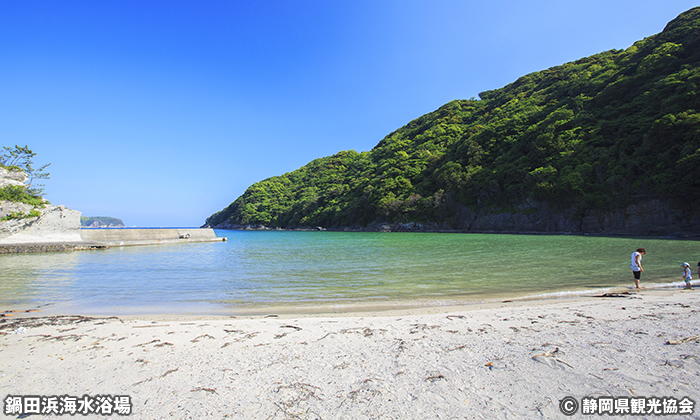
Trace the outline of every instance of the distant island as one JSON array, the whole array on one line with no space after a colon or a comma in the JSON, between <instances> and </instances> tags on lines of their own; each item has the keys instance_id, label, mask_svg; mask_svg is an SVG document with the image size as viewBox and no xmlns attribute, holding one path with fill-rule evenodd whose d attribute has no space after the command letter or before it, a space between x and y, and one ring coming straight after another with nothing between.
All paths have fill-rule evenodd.
<instances>
[{"instance_id":1,"label":"distant island","mask_svg":"<svg viewBox=\"0 0 700 420\"><path fill-rule=\"evenodd\" d=\"M101 228L108 227L125 227L124 222L120 219L112 217L89 217L81 216L80 220L82 228L83 227Z\"/></svg>"},{"instance_id":2,"label":"distant island","mask_svg":"<svg viewBox=\"0 0 700 420\"><path fill-rule=\"evenodd\" d=\"M255 183L226 208L208 217L204 226L219 228L321 228L352 230L430 230L652 234L700 234L700 118L700 8L693 8L670 22L661 33L637 42L625 50L612 50L527 75L502 88L478 94L481 99L455 100L413 121L386 136L369 152L344 151L313 161L299 169Z\"/></svg>"}]
</instances>

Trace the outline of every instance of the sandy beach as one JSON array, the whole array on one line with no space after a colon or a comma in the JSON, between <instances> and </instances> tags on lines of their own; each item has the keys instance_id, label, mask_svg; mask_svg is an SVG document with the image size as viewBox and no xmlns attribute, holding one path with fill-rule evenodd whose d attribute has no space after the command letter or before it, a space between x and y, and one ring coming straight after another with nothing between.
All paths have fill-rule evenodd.
<instances>
[{"instance_id":1,"label":"sandy beach","mask_svg":"<svg viewBox=\"0 0 700 420\"><path fill-rule=\"evenodd\" d=\"M93 399L76 416L39 414L30 418L103 418L108 409L117 417L128 409L132 418L147 419L179 418L300 419L563 418L591 418L581 410L591 410L589 398L624 400L610 409L637 410L630 418L655 418L654 410L678 410L666 418L700 418L700 410L693 405L700 400L700 292L676 290L645 290L620 296L529 302L504 302L495 304L338 315L274 315L251 317L194 317L172 316L130 318L66 316L42 317L40 313L19 313L0 319L0 388L5 414L21 396L48 397L29 409L70 409L66 396ZM579 406L573 417L563 415L559 401L572 396ZM7 418L20 418L19 411L9 411ZM646 401L645 414L640 413L640 401ZM608 409L605 400L596 409Z\"/></svg>"}]
</instances>

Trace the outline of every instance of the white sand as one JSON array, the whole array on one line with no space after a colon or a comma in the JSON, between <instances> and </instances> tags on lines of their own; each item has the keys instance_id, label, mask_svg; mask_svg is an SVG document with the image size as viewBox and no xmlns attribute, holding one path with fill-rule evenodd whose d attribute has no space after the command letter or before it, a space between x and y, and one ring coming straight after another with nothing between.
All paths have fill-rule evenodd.
<instances>
[{"instance_id":1,"label":"white sand","mask_svg":"<svg viewBox=\"0 0 700 420\"><path fill-rule=\"evenodd\" d=\"M21 326L0 323L0 399L10 395L131 395L134 419L178 418L303 419L366 418L424 419L441 418L601 418L597 416L562 416L558 401L565 397L607 396L618 397L687 397L700 403L700 342L692 338L676 345L664 344L700 334L700 291L648 291L625 298L594 298L521 303L503 303L480 308L459 307L340 316L286 316L282 317L105 319L46 318L42 321L67 321L65 325ZM700 418L700 407L693 415L634 418ZM65 415L61 417L31 416L36 418L97 418L101 416Z\"/></svg>"}]
</instances>

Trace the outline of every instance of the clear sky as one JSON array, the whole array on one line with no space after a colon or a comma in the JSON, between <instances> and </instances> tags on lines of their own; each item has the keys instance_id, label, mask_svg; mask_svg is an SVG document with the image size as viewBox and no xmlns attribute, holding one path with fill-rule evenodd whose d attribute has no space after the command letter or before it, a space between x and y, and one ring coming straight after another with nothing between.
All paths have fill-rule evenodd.
<instances>
[{"instance_id":1,"label":"clear sky","mask_svg":"<svg viewBox=\"0 0 700 420\"><path fill-rule=\"evenodd\" d=\"M50 163L51 178L44 183L49 201L81 211L84 216L111 216L123 219L127 226L199 226L211 214L224 208L254 182L297 169L312 160L346 150L368 151L394 130L452 100L478 97L479 92L502 87L523 75L611 49L625 49L636 41L662 31L666 23L699 2L682 0L540 0L520 1L422 0L334 0L70 1L9 0L0 2L0 146L27 145L37 153L36 164Z\"/></svg>"}]
</instances>

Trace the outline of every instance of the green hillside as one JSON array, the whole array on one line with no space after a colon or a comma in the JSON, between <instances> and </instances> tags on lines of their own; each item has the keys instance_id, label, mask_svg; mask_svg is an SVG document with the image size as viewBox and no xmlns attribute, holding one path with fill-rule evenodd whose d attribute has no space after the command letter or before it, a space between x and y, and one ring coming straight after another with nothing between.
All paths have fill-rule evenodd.
<instances>
[{"instance_id":1,"label":"green hillside","mask_svg":"<svg viewBox=\"0 0 700 420\"><path fill-rule=\"evenodd\" d=\"M343 151L333 156L318 159L295 171L257 182L227 208L207 218L207 225L219 227L259 224L271 227L321 226L331 228L366 225L381 222L430 222L458 226L460 208L493 214L537 211L537 202L571 214L582 214L591 209L618 209L640 200L656 199L668 202L685 213L697 214L700 203L700 121L700 8L690 9L668 24L662 33L640 40L626 50L613 50L521 77L503 88L480 93L480 100L455 100L384 137L370 152Z\"/></svg>"}]
</instances>

